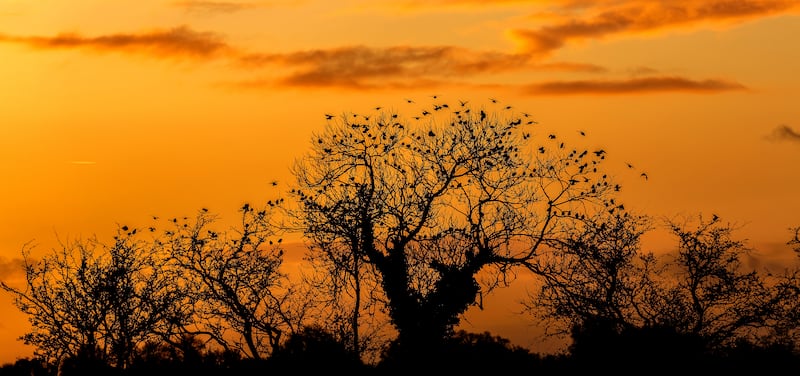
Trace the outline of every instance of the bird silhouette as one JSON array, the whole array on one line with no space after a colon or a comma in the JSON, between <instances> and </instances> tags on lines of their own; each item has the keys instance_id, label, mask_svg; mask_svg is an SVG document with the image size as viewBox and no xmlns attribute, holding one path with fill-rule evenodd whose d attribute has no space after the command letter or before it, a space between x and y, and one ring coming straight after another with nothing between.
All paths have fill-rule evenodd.
<instances>
[{"instance_id":1,"label":"bird silhouette","mask_svg":"<svg viewBox=\"0 0 800 376\"><path fill-rule=\"evenodd\" d=\"M480 112L480 121L484 121L486 117L486 113L482 110Z\"/></svg>"},{"instance_id":2,"label":"bird silhouette","mask_svg":"<svg viewBox=\"0 0 800 376\"><path fill-rule=\"evenodd\" d=\"M489 98L492 103L497 103L497 99L493 98Z\"/></svg>"},{"instance_id":3,"label":"bird silhouette","mask_svg":"<svg viewBox=\"0 0 800 376\"><path fill-rule=\"evenodd\" d=\"M326 120L331 120L334 116L330 114L325 114Z\"/></svg>"},{"instance_id":4,"label":"bird silhouette","mask_svg":"<svg viewBox=\"0 0 800 376\"><path fill-rule=\"evenodd\" d=\"M648 180L648 175L645 173L643 172L639 175L642 177L646 180Z\"/></svg>"}]
</instances>

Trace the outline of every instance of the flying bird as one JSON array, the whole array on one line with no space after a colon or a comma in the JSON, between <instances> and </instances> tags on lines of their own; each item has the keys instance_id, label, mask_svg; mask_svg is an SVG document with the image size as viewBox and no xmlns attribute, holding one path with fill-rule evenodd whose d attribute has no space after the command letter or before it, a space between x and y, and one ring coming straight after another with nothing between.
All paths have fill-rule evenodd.
<instances>
[{"instance_id":1,"label":"flying bird","mask_svg":"<svg viewBox=\"0 0 800 376\"><path fill-rule=\"evenodd\" d=\"M325 114L326 120L331 120L334 116L330 114Z\"/></svg>"},{"instance_id":2,"label":"flying bird","mask_svg":"<svg viewBox=\"0 0 800 376\"><path fill-rule=\"evenodd\" d=\"M645 173L643 172L639 175L642 177L646 180L648 180L648 175Z\"/></svg>"}]
</instances>

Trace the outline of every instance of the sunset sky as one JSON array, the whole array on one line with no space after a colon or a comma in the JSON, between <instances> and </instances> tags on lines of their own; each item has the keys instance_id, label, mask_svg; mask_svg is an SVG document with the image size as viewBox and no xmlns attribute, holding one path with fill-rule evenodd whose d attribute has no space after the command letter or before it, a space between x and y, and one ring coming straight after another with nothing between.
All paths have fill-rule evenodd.
<instances>
[{"instance_id":1,"label":"sunset sky","mask_svg":"<svg viewBox=\"0 0 800 376\"><path fill-rule=\"evenodd\" d=\"M118 224L147 225L153 216L191 216L202 206L232 219L243 202L262 202L290 184L289 165L309 149L310 134L323 128L326 114L366 113L380 106L413 116L434 100L491 104L489 98L534 116L542 128L573 139L583 130L590 144L608 150L607 171L624 187L621 193L628 210L659 217L713 213L742 228L736 233L766 257L788 250L789 228L800 225L800 3L796 0L494 0L276 0L256 1L86 0L0 0L0 279L20 280L19 255L24 244L33 240L39 253L55 247L59 239L110 235ZM475 313L466 330L487 330L529 347L536 341L528 322L515 316L515 295L526 287L515 286L486 303L487 311ZM5 293L0 298L0 364L31 353L16 340L28 327ZM670 248L669 237L648 243L653 249Z\"/></svg>"}]
</instances>

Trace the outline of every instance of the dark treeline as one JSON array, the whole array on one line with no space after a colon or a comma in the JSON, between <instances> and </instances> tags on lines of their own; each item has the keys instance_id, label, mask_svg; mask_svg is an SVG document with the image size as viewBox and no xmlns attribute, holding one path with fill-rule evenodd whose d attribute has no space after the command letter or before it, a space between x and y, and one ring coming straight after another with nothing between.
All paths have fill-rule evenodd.
<instances>
[{"instance_id":1,"label":"dark treeline","mask_svg":"<svg viewBox=\"0 0 800 376\"><path fill-rule=\"evenodd\" d=\"M619 201L621 186L606 173L606 150L581 146L587 134L580 131L573 138L545 130L530 115L494 101L478 108L463 101L449 104L434 97L434 103L409 117L378 108L366 114L326 115L326 128L312 136L310 149L290 167L296 181L262 205L243 204L237 224L220 229L217 215L204 208L192 217L156 218L150 226L119 226L112 242L92 238L69 241L42 257L34 257L30 245L23 248L25 279L21 287L2 280L0 287L13 296L16 307L28 316L32 329L19 339L35 348L34 357L1 367L4 374L64 375L77 374L137 375L184 374L242 375L278 372L376 374L421 372L462 373L520 371L553 374L566 372L729 371L800 369L800 266L764 266L750 262L753 250L735 236L736 228L718 217L656 220L633 212ZM483 297L510 284L521 270L537 277L521 308L552 335L568 339L569 346L557 354L535 354L493 334L456 331L463 314L472 306L483 307ZM300 234L306 242L302 273L287 274L283 237ZM675 236L674 251L657 255L641 248L641 236L660 226ZM799 227L788 233L786 241L800 255Z\"/></svg>"}]
</instances>

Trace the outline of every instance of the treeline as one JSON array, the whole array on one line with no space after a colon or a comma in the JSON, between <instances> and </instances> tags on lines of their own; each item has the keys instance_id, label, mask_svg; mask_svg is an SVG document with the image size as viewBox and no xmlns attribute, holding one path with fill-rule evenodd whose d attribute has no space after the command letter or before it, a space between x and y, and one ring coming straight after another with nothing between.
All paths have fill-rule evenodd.
<instances>
[{"instance_id":1,"label":"treeline","mask_svg":"<svg viewBox=\"0 0 800 376\"><path fill-rule=\"evenodd\" d=\"M260 206L242 205L240 221L232 228L218 228L216 215L203 208L193 217L158 219L154 226L120 226L111 243L94 238L70 241L43 257L34 258L30 247L24 248L25 286L0 284L30 321L32 330L20 339L35 347L35 356L4 367L3 372L65 374L93 369L109 374L188 372L237 375L282 370L370 372L448 372L640 370L656 366L659 370L742 369L756 365L796 366L800 344L800 268L791 264L774 270L743 263L751 250L734 236L735 228L718 218L659 222L626 209L617 196L622 187L605 172L606 150L579 146L586 134L581 131L576 147L568 136L542 131L532 116L493 102L480 108L438 101L410 118L379 108L369 113L330 116L324 130L312 136L310 150L290 168L296 180L286 190ZM498 288L507 287L521 270L535 274L536 286L523 307L553 335L571 338L571 346L560 354L534 354L491 335L455 331L464 312ZM283 236L301 234L307 246L301 278L289 278L285 270ZM659 256L641 249L642 235L662 224L676 237L675 252ZM798 228L786 236L799 254Z\"/></svg>"}]
</instances>

